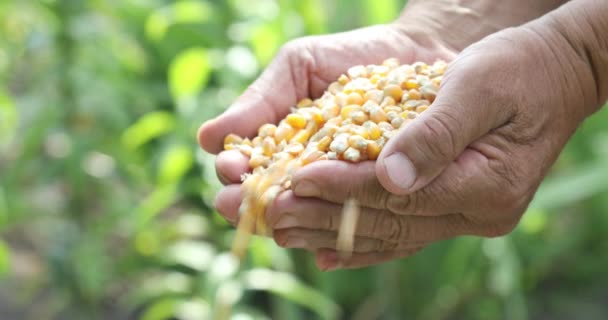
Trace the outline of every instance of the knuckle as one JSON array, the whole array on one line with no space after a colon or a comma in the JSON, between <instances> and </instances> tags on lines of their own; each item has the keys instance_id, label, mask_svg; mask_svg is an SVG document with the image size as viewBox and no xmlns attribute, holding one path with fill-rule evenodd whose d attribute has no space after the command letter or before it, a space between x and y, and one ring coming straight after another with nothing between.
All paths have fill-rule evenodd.
<instances>
[{"instance_id":1,"label":"knuckle","mask_svg":"<svg viewBox=\"0 0 608 320\"><path fill-rule=\"evenodd\" d=\"M386 205L387 209L394 213L399 214L410 214L418 212L419 206L419 200L418 202L420 192L424 192L421 189L420 191L404 196L402 196L391 194L388 197Z\"/></svg>"},{"instance_id":2,"label":"knuckle","mask_svg":"<svg viewBox=\"0 0 608 320\"><path fill-rule=\"evenodd\" d=\"M456 120L453 116L439 108L437 108L433 115L428 117L425 121L420 122L421 127L420 131L421 137L421 141L427 150L425 150L429 158L434 159L452 160L456 153L457 142L454 130L459 127Z\"/></svg>"},{"instance_id":3,"label":"knuckle","mask_svg":"<svg viewBox=\"0 0 608 320\"><path fill-rule=\"evenodd\" d=\"M386 240L392 242L397 243L409 240L410 230L409 231L410 225L407 221L406 217L398 217L392 220L395 220L391 224L389 228L389 232Z\"/></svg>"}]
</instances>

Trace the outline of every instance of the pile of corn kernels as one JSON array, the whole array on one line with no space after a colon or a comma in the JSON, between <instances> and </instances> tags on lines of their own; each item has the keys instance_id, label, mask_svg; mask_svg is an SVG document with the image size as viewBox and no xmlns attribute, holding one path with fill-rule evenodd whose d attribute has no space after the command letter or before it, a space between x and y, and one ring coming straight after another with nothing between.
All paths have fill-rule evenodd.
<instances>
[{"instance_id":1,"label":"pile of corn kernels","mask_svg":"<svg viewBox=\"0 0 608 320\"><path fill-rule=\"evenodd\" d=\"M224 139L224 150L236 149L248 156L252 172L243 176L244 197L240 209L240 221L234 250L238 252L243 251L250 233L270 234L265 222L265 210L280 192L290 188L292 175L299 168L318 160L342 160L352 162L376 160L386 142L401 128L405 126L428 108L435 98L447 65L443 60L430 65L421 62L401 65L397 59L387 59L380 65L354 66L332 83L321 97L315 100L302 99L278 125L264 124L258 129L258 135L251 140L231 134Z\"/></svg>"}]
</instances>

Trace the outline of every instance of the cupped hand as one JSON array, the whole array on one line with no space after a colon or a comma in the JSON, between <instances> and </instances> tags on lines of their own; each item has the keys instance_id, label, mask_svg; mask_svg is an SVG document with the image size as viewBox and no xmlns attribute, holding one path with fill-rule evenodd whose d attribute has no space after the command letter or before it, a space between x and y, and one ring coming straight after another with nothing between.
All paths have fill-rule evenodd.
<instances>
[{"instance_id":1,"label":"cupped hand","mask_svg":"<svg viewBox=\"0 0 608 320\"><path fill-rule=\"evenodd\" d=\"M317 263L321 269L358 268L408 256L430 243L463 235L493 237L507 234L515 227L545 175L569 138L583 119L595 110L593 103L585 98L594 96L593 74L583 67L577 54L562 37L543 26L532 24L494 34L464 50L449 66L436 99L430 109L404 128L387 143L377 161L354 164L337 161L319 161L299 170L294 177L291 191L283 193L269 211L269 220L278 243L286 247L317 250ZM357 199L361 207L354 248L354 255L347 261L340 261L334 249L341 217L341 204L349 197Z\"/></svg>"},{"instance_id":2,"label":"cupped hand","mask_svg":"<svg viewBox=\"0 0 608 320\"><path fill-rule=\"evenodd\" d=\"M380 64L387 58L396 57L403 63L412 63L416 61L425 61L432 62L438 59L451 60L456 54L440 43L426 38L418 32L409 32L404 25L395 23L370 27L347 32L330 35L308 37L294 40L286 44L262 74L225 113L202 125L198 134L199 142L204 149L212 153L219 153L216 159L216 170L219 178L226 186L217 194L215 206L227 219L234 222L237 218L238 207L241 201L240 186L240 176L249 170L248 158L237 151L222 151L224 137L230 133L251 137L256 135L259 127L266 123L277 123L289 113L290 109L300 100L308 97L315 98L321 96L330 83L334 81L349 68L355 65Z\"/></svg>"}]
</instances>

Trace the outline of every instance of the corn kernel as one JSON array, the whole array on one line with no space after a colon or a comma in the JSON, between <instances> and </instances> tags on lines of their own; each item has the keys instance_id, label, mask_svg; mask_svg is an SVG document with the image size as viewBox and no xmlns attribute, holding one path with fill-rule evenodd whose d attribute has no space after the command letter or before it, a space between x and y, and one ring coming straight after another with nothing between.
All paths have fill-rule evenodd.
<instances>
[{"instance_id":1,"label":"corn kernel","mask_svg":"<svg viewBox=\"0 0 608 320\"><path fill-rule=\"evenodd\" d=\"M273 137L267 137L265 138L264 138L262 146L263 150L263 154L268 157L271 157L275 152L277 148L275 141Z\"/></svg>"},{"instance_id":2,"label":"corn kernel","mask_svg":"<svg viewBox=\"0 0 608 320\"><path fill-rule=\"evenodd\" d=\"M362 150L365 150L367 147L367 140L362 137L362 136L357 135L353 135L348 138L348 142L350 147Z\"/></svg>"},{"instance_id":3,"label":"corn kernel","mask_svg":"<svg viewBox=\"0 0 608 320\"><path fill-rule=\"evenodd\" d=\"M301 100L297 103L296 107L299 108L309 107L313 106L313 101L311 99L307 98Z\"/></svg>"},{"instance_id":4,"label":"corn kernel","mask_svg":"<svg viewBox=\"0 0 608 320\"><path fill-rule=\"evenodd\" d=\"M400 86L392 84L385 86L384 89L384 95L387 96L392 97L395 101L399 101L403 95L403 91Z\"/></svg>"},{"instance_id":5,"label":"corn kernel","mask_svg":"<svg viewBox=\"0 0 608 320\"><path fill-rule=\"evenodd\" d=\"M357 110L350 112L350 120L354 123L360 125L364 123L364 122L368 120L368 117L363 111Z\"/></svg>"},{"instance_id":6,"label":"corn kernel","mask_svg":"<svg viewBox=\"0 0 608 320\"><path fill-rule=\"evenodd\" d=\"M290 125L292 127L296 129L301 129L305 127L307 122L305 118L305 117L300 114L289 114L286 118L286 123Z\"/></svg>"},{"instance_id":7,"label":"corn kernel","mask_svg":"<svg viewBox=\"0 0 608 320\"><path fill-rule=\"evenodd\" d=\"M224 139L224 145L240 144L243 140L240 136L233 134L228 134Z\"/></svg>"},{"instance_id":8,"label":"corn kernel","mask_svg":"<svg viewBox=\"0 0 608 320\"><path fill-rule=\"evenodd\" d=\"M308 139L310 138L311 134L312 133L308 130L300 130L300 131L296 133L292 139L289 141L294 142L305 144Z\"/></svg>"},{"instance_id":9,"label":"corn kernel","mask_svg":"<svg viewBox=\"0 0 608 320\"><path fill-rule=\"evenodd\" d=\"M377 142L373 141L369 141L367 145L367 150L366 150L368 158L368 159L372 160L376 160L377 159L379 154L380 154L381 149L380 145Z\"/></svg>"},{"instance_id":10,"label":"corn kernel","mask_svg":"<svg viewBox=\"0 0 608 320\"><path fill-rule=\"evenodd\" d=\"M387 120L388 119L386 113L380 108L376 109L375 109L370 112L370 119L376 123L379 123Z\"/></svg>"},{"instance_id":11,"label":"corn kernel","mask_svg":"<svg viewBox=\"0 0 608 320\"><path fill-rule=\"evenodd\" d=\"M428 108L428 106L426 105L421 105L417 107L416 106L416 111L417 113L421 113L427 110Z\"/></svg>"},{"instance_id":12,"label":"corn kernel","mask_svg":"<svg viewBox=\"0 0 608 320\"><path fill-rule=\"evenodd\" d=\"M265 124L261 126L258 131L258 136L264 137L273 136L274 136L275 133L277 128L274 124Z\"/></svg>"},{"instance_id":13,"label":"corn kernel","mask_svg":"<svg viewBox=\"0 0 608 320\"><path fill-rule=\"evenodd\" d=\"M348 94L346 101L346 104L351 105L362 105L363 103L363 98L359 93L355 92L350 92L352 93Z\"/></svg>"},{"instance_id":14,"label":"corn kernel","mask_svg":"<svg viewBox=\"0 0 608 320\"><path fill-rule=\"evenodd\" d=\"M338 82L342 85L346 85L350 80L345 74L343 74L338 78Z\"/></svg>"},{"instance_id":15,"label":"corn kernel","mask_svg":"<svg viewBox=\"0 0 608 320\"><path fill-rule=\"evenodd\" d=\"M332 141L331 137L327 136L325 136L318 142L317 147L320 151L326 152L328 150L329 146Z\"/></svg>"},{"instance_id":16,"label":"corn kernel","mask_svg":"<svg viewBox=\"0 0 608 320\"><path fill-rule=\"evenodd\" d=\"M354 162L358 162L361 158L361 154L359 150L355 148L349 147L344 153L344 159L348 161Z\"/></svg>"},{"instance_id":17,"label":"corn kernel","mask_svg":"<svg viewBox=\"0 0 608 320\"><path fill-rule=\"evenodd\" d=\"M341 111L341 115L342 119L347 119L350 117L350 113L354 111L358 111L362 109L361 108L359 105L348 105L344 107L343 107Z\"/></svg>"},{"instance_id":18,"label":"corn kernel","mask_svg":"<svg viewBox=\"0 0 608 320\"><path fill-rule=\"evenodd\" d=\"M403 88L409 90L414 89L418 89L420 86L418 82L415 82L417 81L413 79L409 79L405 81L403 85Z\"/></svg>"}]
</instances>

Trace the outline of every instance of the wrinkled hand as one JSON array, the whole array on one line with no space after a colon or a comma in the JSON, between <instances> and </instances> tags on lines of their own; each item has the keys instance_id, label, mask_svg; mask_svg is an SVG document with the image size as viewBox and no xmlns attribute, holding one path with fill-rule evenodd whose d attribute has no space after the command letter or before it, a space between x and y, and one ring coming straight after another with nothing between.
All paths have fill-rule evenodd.
<instances>
[{"instance_id":1,"label":"wrinkled hand","mask_svg":"<svg viewBox=\"0 0 608 320\"><path fill-rule=\"evenodd\" d=\"M456 54L444 46L427 38L414 40L420 33L414 32L405 32L403 25L392 24L371 27L344 33L323 36L307 37L290 42L282 48L274 60L263 73L225 113L203 125L199 131L199 142L204 149L215 154L223 150L223 137L230 133L235 133L242 136L254 136L261 125L267 123L276 123L290 112L290 108L303 98L320 96L328 86L350 67L359 64L377 64L390 57L398 57L402 63L412 63L416 61L427 61L432 62L438 59L451 60ZM220 152L216 160L216 170L219 178L226 186L218 193L215 205L219 212L232 222L236 222L239 206L241 202L240 176L250 170L247 157L236 151Z\"/></svg>"},{"instance_id":2,"label":"wrinkled hand","mask_svg":"<svg viewBox=\"0 0 608 320\"><path fill-rule=\"evenodd\" d=\"M548 170L579 123L593 111L586 106L585 98L594 87L592 77L577 65L579 59L558 36L537 27L520 27L495 34L466 49L450 64L437 97L431 108L406 127L387 143L376 163L368 162L357 164L335 161L320 161L303 168L294 177L292 190L281 195L270 210L270 219L278 243L284 246L318 251L317 262L322 269L363 267L410 255L430 243L462 235L493 237L507 234L515 227ZM341 205L349 197L355 197L362 207L356 232L354 254L350 260L340 262L334 249L341 216Z\"/></svg>"}]
</instances>

